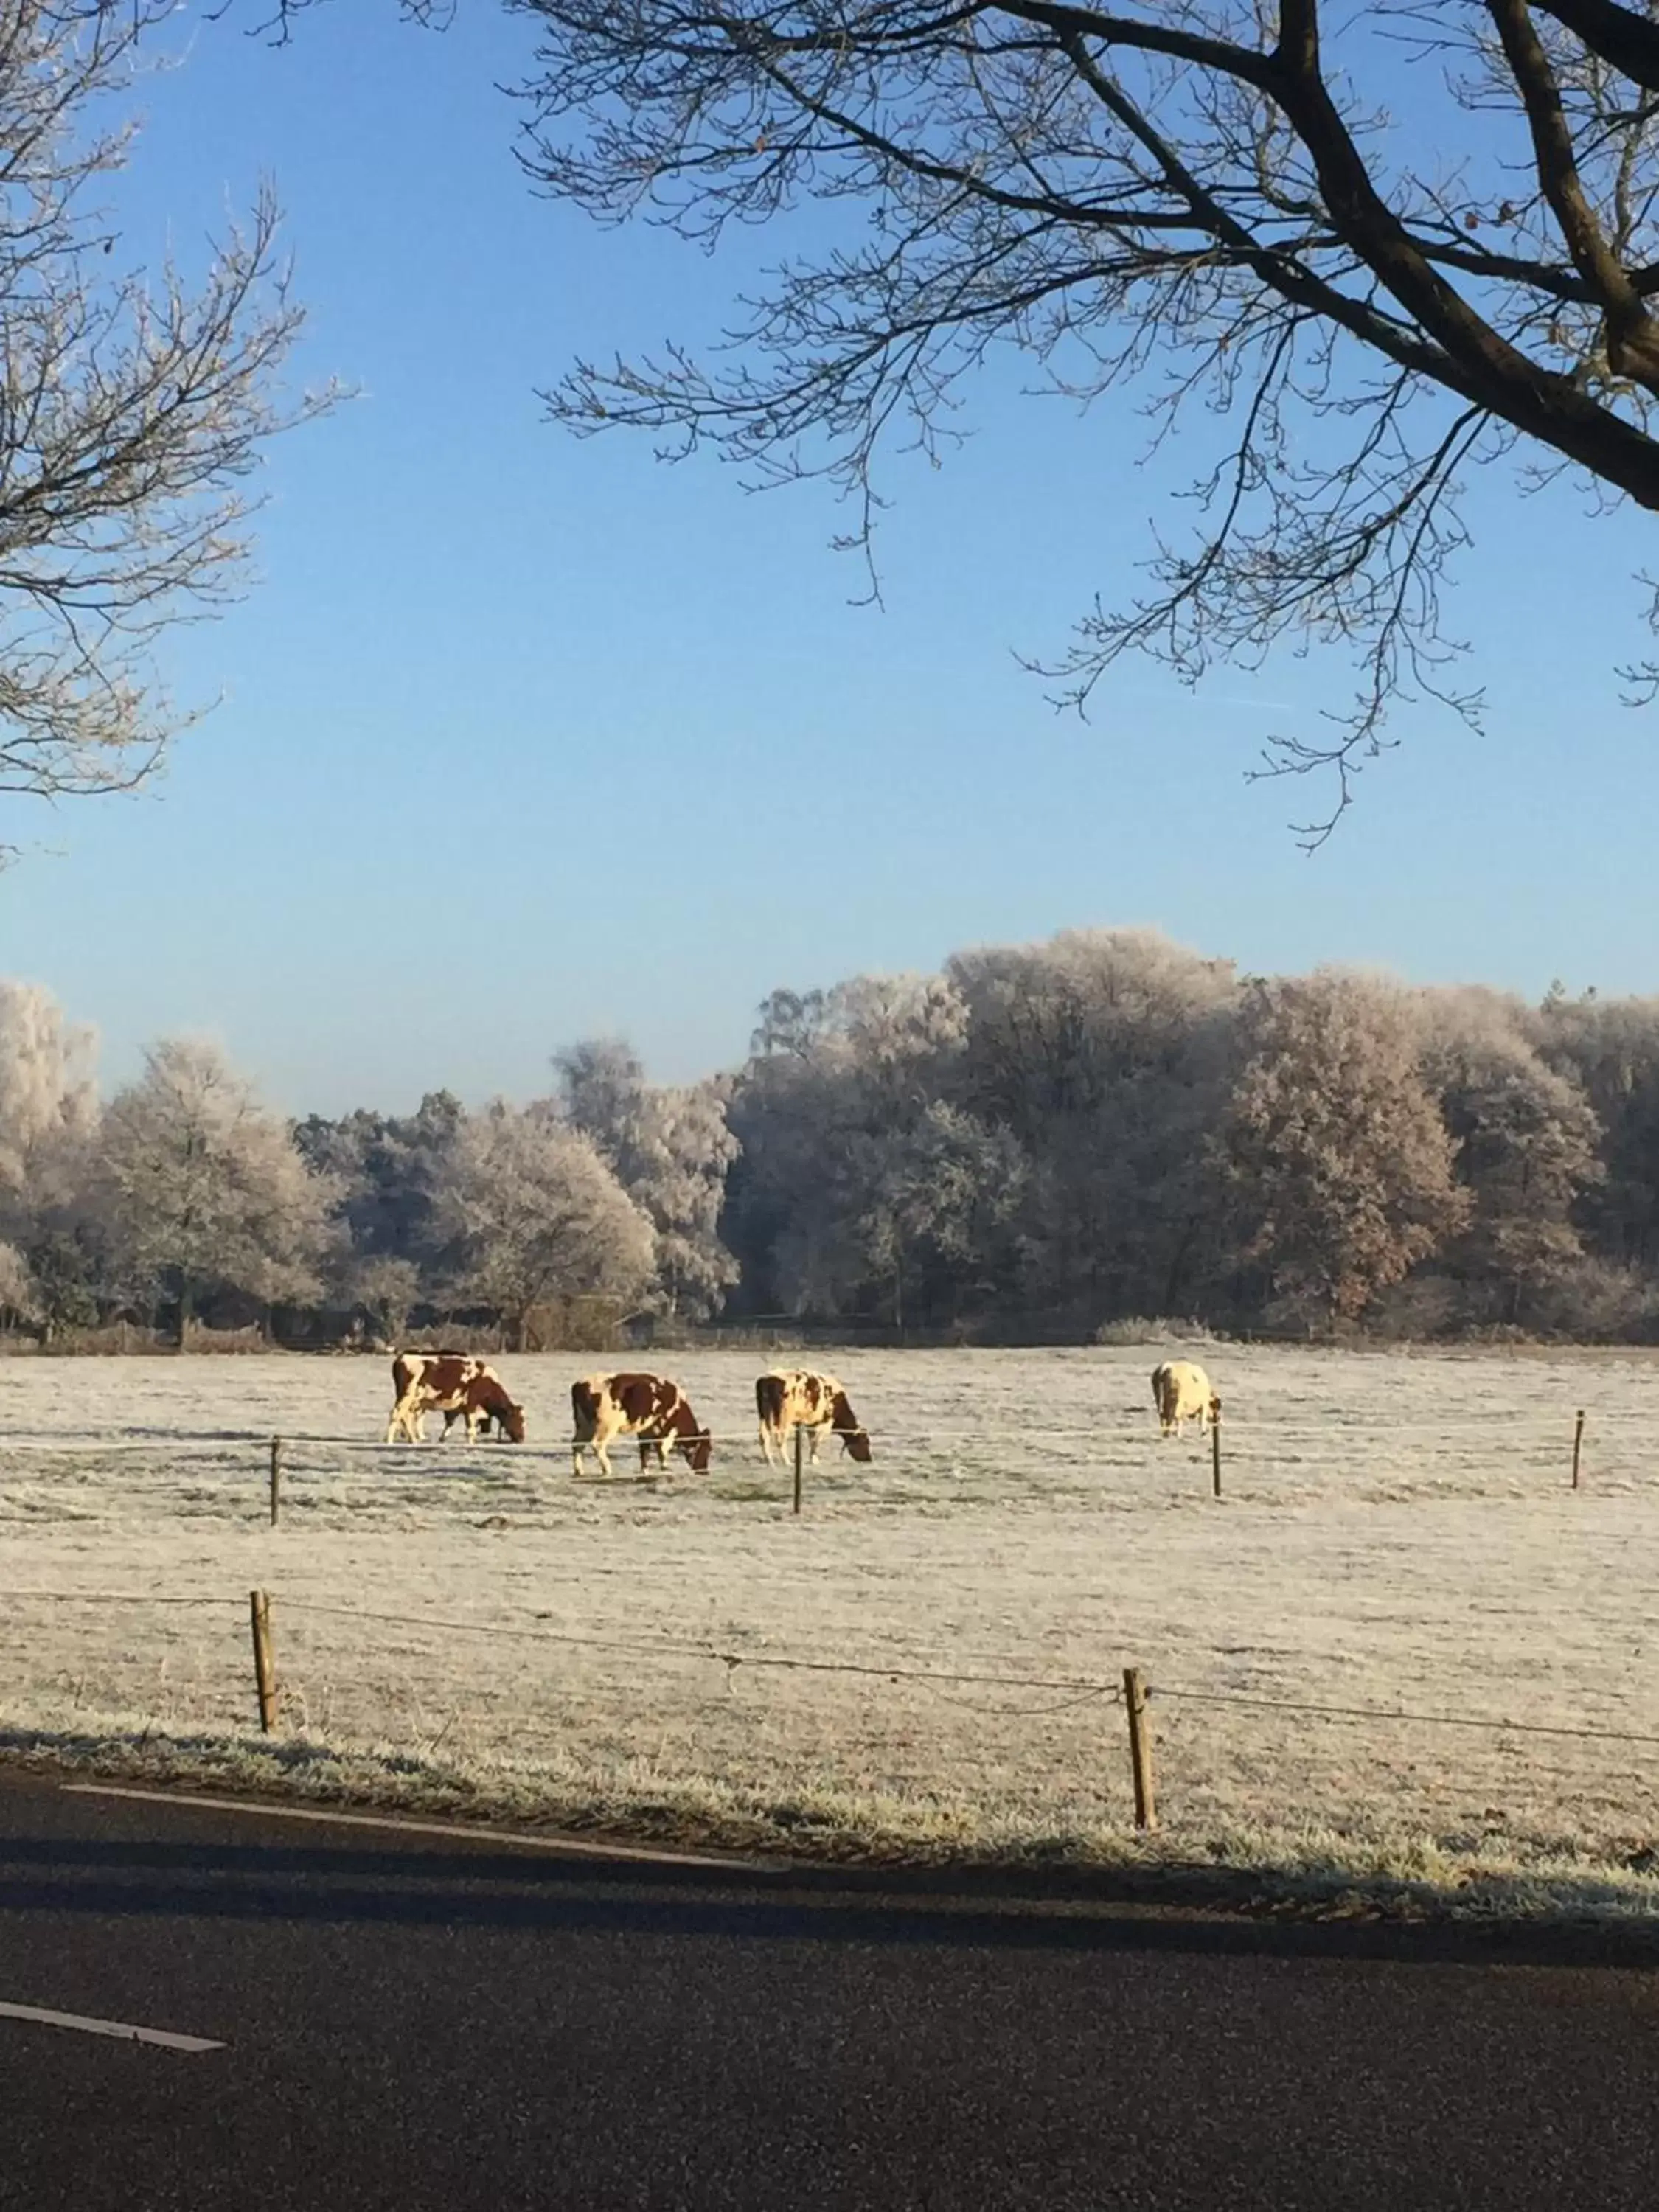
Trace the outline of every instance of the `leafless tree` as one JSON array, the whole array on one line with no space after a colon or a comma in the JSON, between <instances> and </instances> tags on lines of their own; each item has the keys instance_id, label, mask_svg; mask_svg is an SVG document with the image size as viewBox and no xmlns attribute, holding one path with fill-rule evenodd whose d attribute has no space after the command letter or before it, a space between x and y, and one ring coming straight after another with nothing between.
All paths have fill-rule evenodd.
<instances>
[{"instance_id":1,"label":"leafless tree","mask_svg":"<svg viewBox=\"0 0 1659 2212\"><path fill-rule=\"evenodd\" d=\"M225 598L244 573L251 477L266 435L331 404L331 392L283 400L275 380L301 319L276 253L276 208L263 193L246 223L216 243L206 273L194 284L173 264L123 267L95 185L125 164L133 131L106 120L126 102L175 9L160 0L0 0L0 792L50 797L133 787L149 774L181 719L158 681L152 649L167 626Z\"/></svg>"},{"instance_id":2,"label":"leafless tree","mask_svg":"<svg viewBox=\"0 0 1659 2212\"><path fill-rule=\"evenodd\" d=\"M823 475L852 500L851 543L868 549L880 449L905 436L934 458L955 438L963 380L999 348L1035 358L1050 387L1086 403L1120 386L1146 396L1155 435L1200 452L1195 527L1158 535L1145 589L1131 605L1088 612L1054 673L1079 704L1126 649L1147 650L1194 681L1218 658L1254 663L1280 641L1339 641L1358 665L1358 691L1323 737L1271 739L1268 771L1332 770L1332 810L1304 834L1325 835L1401 693L1430 694L1474 717L1479 696L1457 686L1441 599L1449 562L1465 544L1459 492L1475 465L1509 459L1529 483L1565 471L1610 499L1659 509L1658 387L1659 17L1608 0L1399 0L1340 12L1298 0L1147 0L1119 9L1024 0L515 0L539 32L526 160L539 185L608 222L638 215L709 246L731 226L791 222L820 202L801 247L738 307L721 355L579 363L548 397L554 416L583 433L620 422L664 434L677 455L710 441L762 483Z\"/></svg>"}]
</instances>

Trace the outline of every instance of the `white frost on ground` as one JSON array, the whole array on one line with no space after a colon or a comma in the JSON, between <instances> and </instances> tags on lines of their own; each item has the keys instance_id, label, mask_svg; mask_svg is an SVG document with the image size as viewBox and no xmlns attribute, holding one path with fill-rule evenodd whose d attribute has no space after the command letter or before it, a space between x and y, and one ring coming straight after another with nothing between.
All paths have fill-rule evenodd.
<instances>
[{"instance_id":1,"label":"white frost on ground","mask_svg":"<svg viewBox=\"0 0 1659 2212\"><path fill-rule=\"evenodd\" d=\"M1247 1857L1316 1832L1334 1856L1387 1868L1539 1864L1551 1853L1644 1870L1655 1834L1659 1745L1267 1709L1243 1698L1659 1736L1659 1645L1650 1563L1659 1487L1652 1433L1659 1366L1642 1355L1348 1354L1214 1346L1200 1354L1225 1400L1225 1501L1211 1498L1208 1443L1158 1441L1147 1378L1159 1351L840 1352L833 1359L877 1445L868 1469L827 1451L799 1522L753 1438L754 1354L658 1354L720 1439L711 1474L641 1478L632 1449L617 1446L613 1481L570 1477L568 1382L599 1362L571 1356L497 1361L530 1412L528 1445L380 1447L392 1389L384 1359L230 1358L0 1361L0 1712L13 1726L241 1731L252 1716L246 1591L271 1591L286 1726L310 1741L471 1779L491 1801L594 1810L728 1805L921 1841L992 1844L1121 1836L1131 1814L1122 1711L1087 1688L1139 1663L1152 1685L1158 1792L1167 1847ZM1066 1688L890 1680L884 1668L1074 1683ZM267 1438L286 1439L283 1526L267 1525ZM743 1662L776 1657L860 1662L870 1674L773 1670ZM1574 1413L1588 1408L1582 1491L1569 1490Z\"/></svg>"}]
</instances>

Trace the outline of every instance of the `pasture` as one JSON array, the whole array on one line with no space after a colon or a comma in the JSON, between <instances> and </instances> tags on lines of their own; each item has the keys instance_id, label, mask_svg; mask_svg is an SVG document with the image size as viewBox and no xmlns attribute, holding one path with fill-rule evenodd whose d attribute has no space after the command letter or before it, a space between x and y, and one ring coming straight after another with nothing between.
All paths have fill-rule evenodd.
<instances>
[{"instance_id":1,"label":"pasture","mask_svg":"<svg viewBox=\"0 0 1659 2212\"><path fill-rule=\"evenodd\" d=\"M495 1361L529 1415L527 1444L381 1446L392 1390L385 1358L10 1359L0 1363L0 1720L83 1734L246 1732L252 1714L246 1593L270 1590L287 1731L393 1763L406 1796L740 1833L864 1836L872 1843L1107 1849L1131 1819L1123 1715L1110 1693L1127 1662L1150 1680L1162 1826L1171 1848L1220 1857L1324 1855L1401 1871L1455 1863L1650 1864L1659 1777L1659 1718L1653 1559L1659 1509L1659 1365L1638 1353L1424 1355L1200 1347L1224 1403L1225 1498L1212 1500L1206 1441L1159 1441L1147 1377L1166 1346L1142 1349L826 1354L875 1441L867 1468L827 1440L799 1521L754 1437L755 1353L659 1353L717 1440L711 1473L640 1475L636 1447L617 1443L613 1480L570 1475L568 1382L598 1361L569 1355ZM267 1525L265 1438L287 1440L283 1523ZM1569 1489L1574 1412L1588 1408L1582 1490Z\"/></svg>"}]
</instances>

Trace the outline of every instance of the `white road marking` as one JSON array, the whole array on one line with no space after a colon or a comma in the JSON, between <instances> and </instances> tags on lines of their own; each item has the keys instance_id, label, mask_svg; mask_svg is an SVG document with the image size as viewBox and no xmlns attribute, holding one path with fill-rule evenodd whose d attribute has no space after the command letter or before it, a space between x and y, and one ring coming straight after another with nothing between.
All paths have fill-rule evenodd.
<instances>
[{"instance_id":1,"label":"white road marking","mask_svg":"<svg viewBox=\"0 0 1659 2212\"><path fill-rule=\"evenodd\" d=\"M194 2054L227 2048L222 2041L0 2001L0 2016L46 2026L82 2032L120 2040L136 2042Z\"/></svg>"},{"instance_id":2,"label":"white road marking","mask_svg":"<svg viewBox=\"0 0 1659 2212\"><path fill-rule=\"evenodd\" d=\"M790 1862L769 1858L763 1860L601 1843L560 1835L542 1836L526 1832L380 1814L317 1809L185 1793L144 1790L117 1785L84 1783L62 1784L65 1793L137 1801L187 1809L193 1808L334 1826L354 1826L505 1844L522 1850L629 1863L688 1867L730 1872L774 1871Z\"/></svg>"}]
</instances>

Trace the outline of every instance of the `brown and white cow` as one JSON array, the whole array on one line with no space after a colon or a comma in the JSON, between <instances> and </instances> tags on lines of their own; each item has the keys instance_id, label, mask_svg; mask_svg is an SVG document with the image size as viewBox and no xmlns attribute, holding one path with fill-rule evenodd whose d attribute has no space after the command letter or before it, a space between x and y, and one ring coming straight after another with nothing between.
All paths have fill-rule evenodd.
<instances>
[{"instance_id":1,"label":"brown and white cow","mask_svg":"<svg viewBox=\"0 0 1659 2212\"><path fill-rule=\"evenodd\" d=\"M1188 1361L1163 1362L1153 1370L1152 1383L1162 1436L1182 1435L1184 1420L1196 1418L1200 1436L1219 1415L1221 1402L1203 1368Z\"/></svg>"},{"instance_id":2,"label":"brown and white cow","mask_svg":"<svg viewBox=\"0 0 1659 2212\"><path fill-rule=\"evenodd\" d=\"M606 1447L617 1436L638 1437L641 1469L649 1467L652 1452L665 1472L670 1446L682 1452L693 1472L706 1472L710 1462L712 1441L709 1432L700 1425L684 1392L673 1381L641 1373L596 1374L573 1384L571 1393L574 1420L573 1473L581 1474L583 1450L590 1447L605 1474L611 1474Z\"/></svg>"},{"instance_id":3,"label":"brown and white cow","mask_svg":"<svg viewBox=\"0 0 1659 2212\"><path fill-rule=\"evenodd\" d=\"M811 1460L816 1464L825 1430L839 1436L847 1452L856 1461L866 1464L872 1459L869 1437L854 1413L843 1388L834 1376L806 1370L774 1370L757 1379L756 1395L761 1445L769 1464L784 1464L788 1438L798 1426L811 1433Z\"/></svg>"},{"instance_id":4,"label":"brown and white cow","mask_svg":"<svg viewBox=\"0 0 1659 2212\"><path fill-rule=\"evenodd\" d=\"M412 1443L424 1442L424 1415L430 1410L444 1413L446 1437L455 1418L465 1419L469 1443L493 1420L510 1441L523 1442L526 1430L523 1409L510 1396L494 1370L476 1358L459 1353L399 1352L393 1358L395 1401L385 1438L389 1444L401 1436Z\"/></svg>"}]
</instances>

